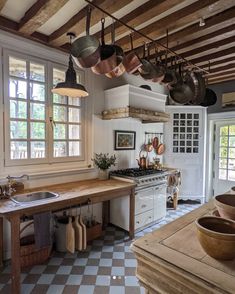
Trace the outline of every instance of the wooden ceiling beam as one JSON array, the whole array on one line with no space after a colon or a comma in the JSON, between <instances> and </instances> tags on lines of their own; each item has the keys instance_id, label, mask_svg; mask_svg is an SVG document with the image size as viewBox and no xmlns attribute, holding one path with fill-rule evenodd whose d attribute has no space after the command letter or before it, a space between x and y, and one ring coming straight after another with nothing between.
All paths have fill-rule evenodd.
<instances>
[{"instance_id":1,"label":"wooden ceiling beam","mask_svg":"<svg viewBox=\"0 0 235 294\"><path fill-rule=\"evenodd\" d=\"M8 0L0 0L0 12L2 10L5 5L7 1Z\"/></svg>"},{"instance_id":2,"label":"wooden ceiling beam","mask_svg":"<svg viewBox=\"0 0 235 294\"><path fill-rule=\"evenodd\" d=\"M69 1L67 0L38 0L36 3L31 6L20 21L19 24L19 31L24 34L29 35L33 33L46 22L58 11Z\"/></svg>"},{"instance_id":3,"label":"wooden ceiling beam","mask_svg":"<svg viewBox=\"0 0 235 294\"><path fill-rule=\"evenodd\" d=\"M151 0L141 5L132 11L128 14L119 19L121 20L121 21L130 26L134 28L155 17L183 2L185 1L183 0ZM115 22L115 34L116 40L119 35L120 35L131 32L130 31L130 30L119 22ZM109 25L109 26L105 28L105 40L106 42L110 42L111 40L110 36L112 25ZM101 37L100 36L100 31L93 35L97 38Z\"/></svg>"},{"instance_id":4,"label":"wooden ceiling beam","mask_svg":"<svg viewBox=\"0 0 235 294\"><path fill-rule=\"evenodd\" d=\"M166 17L154 22L140 30L139 30L142 34L146 35L151 38L156 39L160 37L166 33L166 28L169 31L175 30L187 25L192 22L199 21L200 17L204 17L206 15L211 16L220 12L234 5L235 4L233 0L227 0L226 3L222 0L205 0L203 1L198 1L190 5L186 6L186 7L175 12ZM143 44L143 41L148 41L137 33L133 35L134 48ZM122 46L125 51L129 49L129 37L125 36L117 41L118 45ZM171 39L171 37L168 38Z\"/></svg>"},{"instance_id":5,"label":"wooden ceiling beam","mask_svg":"<svg viewBox=\"0 0 235 294\"><path fill-rule=\"evenodd\" d=\"M235 74L235 68L234 68L229 71L222 72L220 73L216 73L208 76L208 79L212 80L215 79L222 77L227 77Z\"/></svg>"},{"instance_id":6,"label":"wooden ceiling beam","mask_svg":"<svg viewBox=\"0 0 235 294\"><path fill-rule=\"evenodd\" d=\"M185 48L191 46L198 46L196 45L204 40L207 40L207 36L210 38L216 37L215 31L218 31L218 36L224 32L224 36L230 36L230 32L233 31L233 27L235 22L235 7L232 7L218 14L212 16L206 19L206 25L201 27L197 23L189 26L183 29L169 35L169 47L176 51L181 52L180 49ZM164 37L157 40L159 42L164 45L166 45L166 38ZM142 47L140 47L135 49L138 54L142 51Z\"/></svg>"},{"instance_id":7,"label":"wooden ceiling beam","mask_svg":"<svg viewBox=\"0 0 235 294\"><path fill-rule=\"evenodd\" d=\"M68 40L66 34L69 30L73 32L78 36L84 32L85 30L86 18L87 6L84 8L75 15L65 24L57 30L50 35L49 38L50 43L57 46L61 46L67 42ZM100 7L108 12L112 14L124 7L132 1L128 0L118 0L120 1L112 0L94 0L93 2ZM99 10L94 8L93 9L91 16L91 27L99 23L101 19L102 18L106 16Z\"/></svg>"},{"instance_id":8,"label":"wooden ceiling beam","mask_svg":"<svg viewBox=\"0 0 235 294\"><path fill-rule=\"evenodd\" d=\"M225 56L225 59L220 60L212 62L210 64L211 72L214 68L215 69L219 67L229 65L232 61L232 63L235 62L235 56L234 56L227 58ZM201 64L200 67L206 69L208 69L208 65L209 65L207 61L205 64Z\"/></svg>"},{"instance_id":9,"label":"wooden ceiling beam","mask_svg":"<svg viewBox=\"0 0 235 294\"><path fill-rule=\"evenodd\" d=\"M235 69L235 61L234 63L230 63L226 65L218 67L211 69L210 70L209 74L207 74L208 77L212 76L210 75L214 73L224 72L228 71L232 69Z\"/></svg>"},{"instance_id":10,"label":"wooden ceiling beam","mask_svg":"<svg viewBox=\"0 0 235 294\"><path fill-rule=\"evenodd\" d=\"M219 84L225 82L227 82L235 80L235 75L232 75L232 76L225 78L224 77L214 80L208 80L208 84L210 85L215 84Z\"/></svg>"}]
</instances>

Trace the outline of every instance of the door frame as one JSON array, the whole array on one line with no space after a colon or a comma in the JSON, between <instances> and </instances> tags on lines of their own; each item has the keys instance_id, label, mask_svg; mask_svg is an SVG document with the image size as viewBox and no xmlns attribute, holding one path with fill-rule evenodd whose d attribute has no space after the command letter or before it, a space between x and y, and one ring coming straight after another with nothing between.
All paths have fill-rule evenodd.
<instances>
[{"instance_id":1,"label":"door frame","mask_svg":"<svg viewBox=\"0 0 235 294\"><path fill-rule=\"evenodd\" d=\"M214 151L215 135L215 127L217 122L224 122L228 121L235 120L235 111L226 111L228 112L224 112L208 114L208 127L207 146L207 150L206 150L208 157L207 155L206 166L206 173L208 180L207 182L206 180L206 201L209 201L212 197L213 199L213 181L214 161L214 155L215 149Z\"/></svg>"}]
</instances>

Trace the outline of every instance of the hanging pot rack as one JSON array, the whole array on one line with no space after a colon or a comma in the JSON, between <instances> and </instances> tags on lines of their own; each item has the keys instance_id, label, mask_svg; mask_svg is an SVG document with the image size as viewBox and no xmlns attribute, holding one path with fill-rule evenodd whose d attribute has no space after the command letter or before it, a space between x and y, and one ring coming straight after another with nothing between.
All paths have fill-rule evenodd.
<instances>
[{"instance_id":1,"label":"hanging pot rack","mask_svg":"<svg viewBox=\"0 0 235 294\"><path fill-rule=\"evenodd\" d=\"M187 63L191 68L195 68L207 74L209 74L210 73L206 70L192 63L183 57L178 54L174 51L168 48L168 47L153 39L139 31L129 25L125 23L121 20L117 18L111 14L94 3L89 0L85 0L88 4L99 10L105 14L129 29L131 29L129 30L138 34L144 38L149 40L150 41L154 44L161 47L169 53L170 53L175 56L180 60L183 62Z\"/></svg>"}]
</instances>

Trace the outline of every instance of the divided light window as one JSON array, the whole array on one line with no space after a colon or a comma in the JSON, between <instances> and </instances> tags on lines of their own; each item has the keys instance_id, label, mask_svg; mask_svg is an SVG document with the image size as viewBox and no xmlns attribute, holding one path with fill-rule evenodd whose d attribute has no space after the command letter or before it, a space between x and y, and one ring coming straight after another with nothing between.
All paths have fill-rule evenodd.
<instances>
[{"instance_id":1,"label":"divided light window","mask_svg":"<svg viewBox=\"0 0 235 294\"><path fill-rule=\"evenodd\" d=\"M84 140L82 137L83 129L82 110L83 104L81 98L74 98L52 94L50 89L56 84L65 80L65 74L66 68L41 60L33 59L15 54L5 56L5 96L4 102L5 106L5 157L6 165L59 162L66 161L83 160L82 144ZM81 76L78 73L78 82Z\"/></svg>"}]
</instances>

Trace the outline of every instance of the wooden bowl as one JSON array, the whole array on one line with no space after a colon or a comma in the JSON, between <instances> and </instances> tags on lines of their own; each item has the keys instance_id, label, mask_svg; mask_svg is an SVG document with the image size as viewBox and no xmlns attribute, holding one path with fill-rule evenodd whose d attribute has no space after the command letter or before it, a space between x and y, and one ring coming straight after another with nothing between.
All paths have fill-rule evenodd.
<instances>
[{"instance_id":1,"label":"wooden bowl","mask_svg":"<svg viewBox=\"0 0 235 294\"><path fill-rule=\"evenodd\" d=\"M199 218L195 221L197 229L197 233L199 241L202 247L208 255L216 259L223 260L231 260L235 258L235 223L234 221L218 217L210 216L205 216Z\"/></svg>"},{"instance_id":2,"label":"wooden bowl","mask_svg":"<svg viewBox=\"0 0 235 294\"><path fill-rule=\"evenodd\" d=\"M217 195L214 200L216 207L221 217L228 219L235 220L235 195L231 194L223 194L221 195Z\"/></svg>"},{"instance_id":3,"label":"wooden bowl","mask_svg":"<svg viewBox=\"0 0 235 294\"><path fill-rule=\"evenodd\" d=\"M215 210L213 210L211 214L213 215L211 216L220 217L220 215L217 209Z\"/></svg>"}]
</instances>

